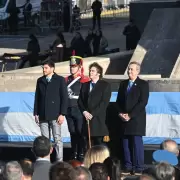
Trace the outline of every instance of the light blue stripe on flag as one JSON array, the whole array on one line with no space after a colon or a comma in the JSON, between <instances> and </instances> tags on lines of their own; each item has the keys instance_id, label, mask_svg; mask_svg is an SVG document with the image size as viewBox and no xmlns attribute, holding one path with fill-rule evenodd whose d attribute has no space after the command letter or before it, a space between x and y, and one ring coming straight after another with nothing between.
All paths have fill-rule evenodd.
<instances>
[{"instance_id":1,"label":"light blue stripe on flag","mask_svg":"<svg viewBox=\"0 0 180 180\"><path fill-rule=\"evenodd\" d=\"M150 95L148 104L146 108L147 112L147 114L163 114L176 115L180 115L180 93L178 92L150 92ZM32 92L0 92L0 113L15 112L33 113L34 101L34 93ZM117 92L112 92L112 96L111 97L110 102L115 102L117 97Z\"/></svg>"}]
</instances>

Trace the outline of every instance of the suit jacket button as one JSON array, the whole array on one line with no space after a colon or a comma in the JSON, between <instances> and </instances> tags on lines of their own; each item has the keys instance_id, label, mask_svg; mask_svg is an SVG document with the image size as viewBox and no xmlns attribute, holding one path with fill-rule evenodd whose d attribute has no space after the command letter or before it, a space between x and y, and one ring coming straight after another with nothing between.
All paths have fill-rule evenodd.
<instances>
[{"instance_id":1,"label":"suit jacket button","mask_svg":"<svg viewBox=\"0 0 180 180\"><path fill-rule=\"evenodd\" d=\"M51 102L54 103L54 101Z\"/></svg>"}]
</instances>

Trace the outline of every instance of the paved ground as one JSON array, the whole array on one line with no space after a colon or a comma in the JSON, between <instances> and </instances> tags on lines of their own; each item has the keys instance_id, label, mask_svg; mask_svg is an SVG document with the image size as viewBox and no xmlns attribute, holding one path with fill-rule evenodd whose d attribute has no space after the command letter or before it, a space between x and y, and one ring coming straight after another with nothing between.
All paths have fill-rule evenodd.
<instances>
[{"instance_id":1,"label":"paved ground","mask_svg":"<svg viewBox=\"0 0 180 180\"><path fill-rule=\"evenodd\" d=\"M126 18L122 18L124 19L116 19L116 21L111 20L104 24L104 22L102 28L104 36L108 39L109 48L120 48L121 51L125 50L125 38L122 34L123 29L126 24L128 23L128 19ZM14 54L19 53L26 52L27 44L29 40L28 37L28 33L23 32L18 34L20 35L16 36L7 36L9 35L4 36L0 36L0 55L2 55L5 53L10 53ZM56 32L49 32L44 36L40 36L38 37L41 49L42 52L48 49L50 44L55 40L56 36ZM67 43L67 47L69 46L72 39L74 35L73 33L64 33L65 38ZM89 28L88 26L81 28L81 32L84 37L87 35L87 32L90 27L90 21L89 23ZM13 66L12 63L7 66L7 70L11 70L14 69L14 64ZM1 63L0 65L0 72L1 70Z\"/></svg>"},{"instance_id":2,"label":"paved ground","mask_svg":"<svg viewBox=\"0 0 180 180\"><path fill-rule=\"evenodd\" d=\"M119 47L122 50L126 49L125 48L125 38L122 34L123 29L126 24L127 24L127 20L123 20L118 23L119 22L117 22L113 24L107 24L102 27L103 28L103 32L105 36L108 40L109 46L111 48ZM21 50L26 49L26 48L28 41L28 35L22 35L24 36L19 35L17 38L13 38L7 37L9 38L1 37L0 38L0 54L5 53L3 52L13 51L10 49L17 49ZM46 50L53 41L55 38L55 32L51 33L47 35L44 37L40 37L39 40L41 48L42 51ZM73 34L69 33L64 33L66 41L67 41L67 45L69 45L71 40L73 36ZM88 29L87 27L81 30L82 35L85 37L87 33Z\"/></svg>"}]
</instances>

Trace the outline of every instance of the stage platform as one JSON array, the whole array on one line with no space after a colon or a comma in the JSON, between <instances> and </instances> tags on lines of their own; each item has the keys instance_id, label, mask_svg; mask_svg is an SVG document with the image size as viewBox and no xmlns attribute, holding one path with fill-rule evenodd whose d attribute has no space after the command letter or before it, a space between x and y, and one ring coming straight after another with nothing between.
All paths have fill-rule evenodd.
<instances>
[{"instance_id":1,"label":"stage platform","mask_svg":"<svg viewBox=\"0 0 180 180\"><path fill-rule=\"evenodd\" d=\"M33 142L0 142L0 149L3 148L31 148L33 146ZM144 149L147 150L155 150L159 149L159 145L150 144L148 145L147 143L145 146L144 144ZM63 143L63 145L65 149L67 148L71 148L71 147L70 143Z\"/></svg>"}]
</instances>

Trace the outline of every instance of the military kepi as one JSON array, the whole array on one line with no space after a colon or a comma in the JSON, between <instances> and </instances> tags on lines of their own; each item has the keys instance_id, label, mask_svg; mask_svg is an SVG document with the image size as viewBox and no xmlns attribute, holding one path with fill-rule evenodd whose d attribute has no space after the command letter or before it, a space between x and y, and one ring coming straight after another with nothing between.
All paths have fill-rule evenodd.
<instances>
[{"instance_id":1,"label":"military kepi","mask_svg":"<svg viewBox=\"0 0 180 180\"><path fill-rule=\"evenodd\" d=\"M70 61L70 66L81 65L82 65L82 57L78 56L71 56Z\"/></svg>"}]
</instances>

